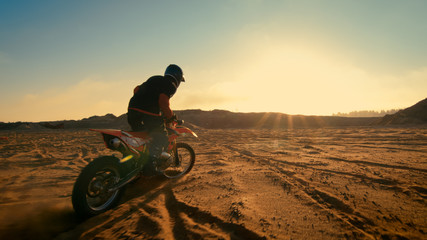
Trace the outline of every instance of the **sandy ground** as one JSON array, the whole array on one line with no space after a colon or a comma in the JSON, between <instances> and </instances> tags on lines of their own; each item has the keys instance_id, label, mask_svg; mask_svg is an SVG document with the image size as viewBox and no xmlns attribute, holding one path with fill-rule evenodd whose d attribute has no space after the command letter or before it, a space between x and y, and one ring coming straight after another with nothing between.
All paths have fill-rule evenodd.
<instances>
[{"instance_id":1,"label":"sandy ground","mask_svg":"<svg viewBox=\"0 0 427 240\"><path fill-rule=\"evenodd\" d=\"M37 132L0 132L0 136L9 138L0 141L0 239L427 239L427 129L403 128L343 128L339 129L252 130L198 130L199 139L183 139L193 146L197 154L195 168L186 176L177 180L169 180L162 178L142 178L128 187L120 205L112 210L82 222L76 219L71 204L71 191L75 180L81 169L92 159L101 155L112 155L111 150L106 150L98 133L82 130L49 130Z\"/></svg>"}]
</instances>

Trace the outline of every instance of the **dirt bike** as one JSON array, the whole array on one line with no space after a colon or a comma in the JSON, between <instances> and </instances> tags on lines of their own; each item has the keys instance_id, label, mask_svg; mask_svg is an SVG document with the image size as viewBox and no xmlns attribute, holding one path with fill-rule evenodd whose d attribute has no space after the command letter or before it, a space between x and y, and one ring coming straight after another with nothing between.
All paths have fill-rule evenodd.
<instances>
[{"instance_id":1,"label":"dirt bike","mask_svg":"<svg viewBox=\"0 0 427 240\"><path fill-rule=\"evenodd\" d=\"M181 126L184 122L175 120L167 126L169 143L167 153L162 153L162 156L166 155L166 159L159 163L150 159L149 146L151 139L147 132L130 132L121 130L103 129L90 129L102 134L104 142L107 148L121 153L123 157L109 156L102 156L95 159L83 168L74 185L72 196L72 203L75 211L79 217L86 218L102 213L116 206L124 192L126 185L142 175L142 177L153 170L168 178L177 178L189 173L195 163L195 153L193 149L190 145L176 141L177 137L188 135L197 136L193 131L188 128Z\"/></svg>"}]
</instances>

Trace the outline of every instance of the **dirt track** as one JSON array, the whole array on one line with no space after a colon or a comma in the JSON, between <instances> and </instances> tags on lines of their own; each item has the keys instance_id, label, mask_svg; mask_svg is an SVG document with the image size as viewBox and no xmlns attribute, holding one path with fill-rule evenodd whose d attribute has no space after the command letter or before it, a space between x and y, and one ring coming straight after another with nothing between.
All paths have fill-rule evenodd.
<instances>
[{"instance_id":1,"label":"dirt track","mask_svg":"<svg viewBox=\"0 0 427 240\"><path fill-rule=\"evenodd\" d=\"M184 139L197 151L196 165L190 174L180 180L168 180L161 178L142 179L129 186L122 202L117 208L83 222L76 220L71 206L70 195L73 184L82 167L96 156L113 154L104 147L99 134L87 131L56 130L36 132L0 132L0 136L9 138L0 142L1 157L0 166L0 239L231 239L398 239L425 239L427 230L427 129L383 128L350 128L330 129L259 130L198 130L199 139Z\"/></svg>"}]
</instances>

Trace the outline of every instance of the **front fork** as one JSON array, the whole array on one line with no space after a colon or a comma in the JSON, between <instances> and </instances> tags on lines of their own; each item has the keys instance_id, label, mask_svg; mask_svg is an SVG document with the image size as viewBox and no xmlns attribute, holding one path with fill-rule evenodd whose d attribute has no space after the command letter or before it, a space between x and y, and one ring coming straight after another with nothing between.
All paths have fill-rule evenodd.
<instances>
[{"instance_id":1,"label":"front fork","mask_svg":"<svg viewBox=\"0 0 427 240\"><path fill-rule=\"evenodd\" d=\"M175 139L169 142L168 150L168 153L174 158L175 162L174 166L179 166L180 163L177 151L176 144L176 139Z\"/></svg>"}]
</instances>

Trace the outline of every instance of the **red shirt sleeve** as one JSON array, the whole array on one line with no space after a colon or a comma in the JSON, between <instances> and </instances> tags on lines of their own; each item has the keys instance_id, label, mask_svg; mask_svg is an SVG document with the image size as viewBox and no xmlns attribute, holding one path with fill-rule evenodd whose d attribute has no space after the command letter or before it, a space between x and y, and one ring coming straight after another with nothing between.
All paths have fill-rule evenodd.
<instances>
[{"instance_id":1,"label":"red shirt sleeve","mask_svg":"<svg viewBox=\"0 0 427 240\"><path fill-rule=\"evenodd\" d=\"M170 104L169 99L170 99L167 95L162 93L162 94L159 95L159 105L162 112L164 116L168 119L172 117L173 117L173 113L171 109L170 108Z\"/></svg>"}]
</instances>

